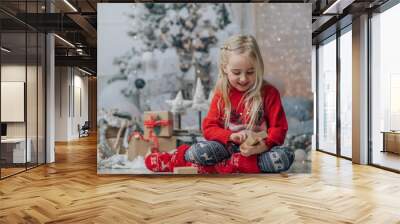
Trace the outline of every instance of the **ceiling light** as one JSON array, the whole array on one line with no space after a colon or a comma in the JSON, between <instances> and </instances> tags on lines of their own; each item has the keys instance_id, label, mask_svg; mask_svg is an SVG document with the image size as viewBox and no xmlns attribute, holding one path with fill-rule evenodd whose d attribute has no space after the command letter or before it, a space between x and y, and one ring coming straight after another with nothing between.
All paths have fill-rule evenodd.
<instances>
[{"instance_id":1,"label":"ceiling light","mask_svg":"<svg viewBox=\"0 0 400 224\"><path fill-rule=\"evenodd\" d=\"M79 48L77 48L76 51L78 54L79 55L84 55L83 49Z\"/></svg>"},{"instance_id":2,"label":"ceiling light","mask_svg":"<svg viewBox=\"0 0 400 224\"><path fill-rule=\"evenodd\" d=\"M93 75L87 71L82 69L78 67L78 71L79 70L84 73L90 76Z\"/></svg>"},{"instance_id":3,"label":"ceiling light","mask_svg":"<svg viewBox=\"0 0 400 224\"><path fill-rule=\"evenodd\" d=\"M67 1L69 0L64 0L64 1L74 12L78 12L78 10L69 2Z\"/></svg>"},{"instance_id":4,"label":"ceiling light","mask_svg":"<svg viewBox=\"0 0 400 224\"><path fill-rule=\"evenodd\" d=\"M56 34L53 35L65 43L73 48L75 48L75 45L74 45L65 39L60 36Z\"/></svg>"},{"instance_id":5,"label":"ceiling light","mask_svg":"<svg viewBox=\"0 0 400 224\"><path fill-rule=\"evenodd\" d=\"M331 10L335 8L336 6L337 8L337 4L341 1L339 0L337 0L325 10L324 11L322 14L326 14L331 12Z\"/></svg>"},{"instance_id":6,"label":"ceiling light","mask_svg":"<svg viewBox=\"0 0 400 224\"><path fill-rule=\"evenodd\" d=\"M354 2L356 0L337 0L327 8L322 14L342 14L344 9Z\"/></svg>"},{"instance_id":7,"label":"ceiling light","mask_svg":"<svg viewBox=\"0 0 400 224\"><path fill-rule=\"evenodd\" d=\"M3 51L7 53L10 53L12 51L4 47L1 47L1 51Z\"/></svg>"}]
</instances>

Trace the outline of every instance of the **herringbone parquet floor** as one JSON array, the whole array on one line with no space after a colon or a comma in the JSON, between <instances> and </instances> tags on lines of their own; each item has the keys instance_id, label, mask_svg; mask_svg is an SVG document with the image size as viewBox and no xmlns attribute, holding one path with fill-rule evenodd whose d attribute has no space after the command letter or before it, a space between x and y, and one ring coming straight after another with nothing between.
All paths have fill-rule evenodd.
<instances>
[{"instance_id":1,"label":"herringbone parquet floor","mask_svg":"<svg viewBox=\"0 0 400 224\"><path fill-rule=\"evenodd\" d=\"M168 177L162 176L100 176L96 175L96 141L95 136L66 144L58 144L56 150L57 163L40 167L7 179L0 181L0 223L374 223L400 223L400 175L368 166L352 165L350 161L336 158L316 151L313 155L313 173L309 175L255 175Z\"/></svg>"}]
</instances>

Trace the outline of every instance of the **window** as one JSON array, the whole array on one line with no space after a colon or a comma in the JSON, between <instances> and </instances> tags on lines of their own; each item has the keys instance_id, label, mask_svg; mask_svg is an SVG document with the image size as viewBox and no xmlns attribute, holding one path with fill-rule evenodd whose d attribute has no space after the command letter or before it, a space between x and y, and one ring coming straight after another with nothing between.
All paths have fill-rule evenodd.
<instances>
[{"instance_id":1,"label":"window","mask_svg":"<svg viewBox=\"0 0 400 224\"><path fill-rule=\"evenodd\" d=\"M352 38L351 25L344 30L340 37L340 123L340 151L341 156L352 158Z\"/></svg>"},{"instance_id":2,"label":"window","mask_svg":"<svg viewBox=\"0 0 400 224\"><path fill-rule=\"evenodd\" d=\"M319 46L318 51L318 90L318 132L318 146L320 150L332 153L336 153L336 39L335 35Z\"/></svg>"},{"instance_id":3,"label":"window","mask_svg":"<svg viewBox=\"0 0 400 224\"><path fill-rule=\"evenodd\" d=\"M384 144L384 133L395 134L395 131L400 131L400 99L399 101L400 91L400 66L398 54L400 51L400 31L398 28L398 23L400 20L400 3L379 14L375 14L371 19L372 61L371 86L371 118L372 156L372 163L376 165L382 166L393 169L400 170L400 151L394 154L391 149L388 151ZM395 148L400 148L400 141L397 142ZM400 138L400 132L393 139Z\"/></svg>"}]
</instances>

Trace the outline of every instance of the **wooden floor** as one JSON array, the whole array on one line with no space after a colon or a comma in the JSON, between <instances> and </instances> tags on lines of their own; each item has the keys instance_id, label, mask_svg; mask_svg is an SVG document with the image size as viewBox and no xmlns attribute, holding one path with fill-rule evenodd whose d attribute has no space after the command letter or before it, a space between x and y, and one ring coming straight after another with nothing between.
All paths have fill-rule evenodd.
<instances>
[{"instance_id":1,"label":"wooden floor","mask_svg":"<svg viewBox=\"0 0 400 224\"><path fill-rule=\"evenodd\" d=\"M25 166L24 168L1 168L1 176L2 178L18 173L26 170Z\"/></svg>"},{"instance_id":2,"label":"wooden floor","mask_svg":"<svg viewBox=\"0 0 400 224\"><path fill-rule=\"evenodd\" d=\"M389 152L382 152L378 150L375 150L373 154L373 163L379 165L393 169L398 170L400 170L400 154L397 154Z\"/></svg>"},{"instance_id":3,"label":"wooden floor","mask_svg":"<svg viewBox=\"0 0 400 224\"><path fill-rule=\"evenodd\" d=\"M21 172L26 171L28 169L32 169L36 167L38 165L36 164L27 164L27 166L26 168L24 164L20 165L17 166L19 167L8 167L6 168L2 167L1 170L1 178L5 178L9 176L14 175Z\"/></svg>"},{"instance_id":4,"label":"wooden floor","mask_svg":"<svg viewBox=\"0 0 400 224\"><path fill-rule=\"evenodd\" d=\"M336 158L319 152L313 153L313 172L309 175L253 175L170 177L160 176L97 176L96 171L96 137L91 137L67 144L57 144L56 163L34 169L0 181L0 223L173 223L323 223L400 223L400 175L368 166L352 165L350 161Z\"/></svg>"}]
</instances>

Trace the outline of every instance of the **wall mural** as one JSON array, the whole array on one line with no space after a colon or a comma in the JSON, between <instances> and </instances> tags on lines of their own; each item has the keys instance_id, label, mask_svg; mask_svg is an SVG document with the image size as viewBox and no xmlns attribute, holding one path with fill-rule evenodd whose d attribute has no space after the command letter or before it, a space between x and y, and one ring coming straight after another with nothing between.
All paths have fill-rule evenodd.
<instances>
[{"instance_id":1,"label":"wall mural","mask_svg":"<svg viewBox=\"0 0 400 224\"><path fill-rule=\"evenodd\" d=\"M187 3L131 3L127 4L111 3L100 3L98 7L98 159L98 174L205 173L233 173L210 170L197 164L186 161L184 165L170 162L180 156L177 152L186 146L198 145L205 140L201 128L201 124L209 109L218 74L218 59L222 44L230 37L237 34L248 34L254 36L258 43L264 62L264 79L278 89L289 126L283 147L289 150L294 160L287 171L298 173L310 172L311 162L310 153L313 130L313 105L311 87L311 20L311 4L281 4L249 3L237 4L227 3L209 4ZM150 167L154 159L160 167Z\"/></svg>"}]
</instances>

